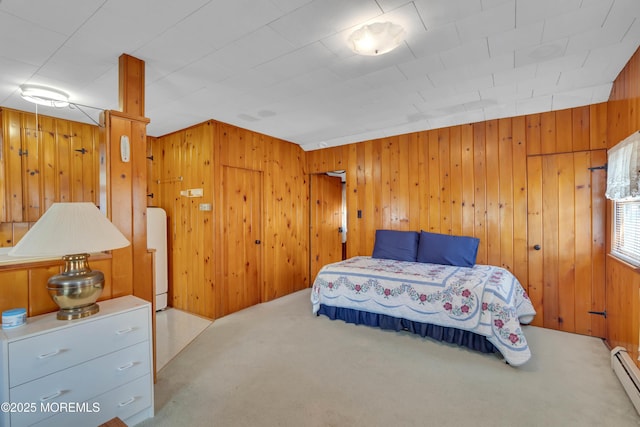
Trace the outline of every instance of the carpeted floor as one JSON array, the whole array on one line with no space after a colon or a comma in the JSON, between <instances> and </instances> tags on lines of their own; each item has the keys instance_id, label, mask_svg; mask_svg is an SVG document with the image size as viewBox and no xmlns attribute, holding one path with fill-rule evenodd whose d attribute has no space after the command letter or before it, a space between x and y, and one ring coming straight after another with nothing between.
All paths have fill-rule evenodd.
<instances>
[{"instance_id":1,"label":"carpeted floor","mask_svg":"<svg viewBox=\"0 0 640 427\"><path fill-rule=\"evenodd\" d=\"M533 355L527 364L517 368L507 365L494 355L486 355L412 335L347 324L312 315L308 289L218 319L159 372L155 391L156 416L138 426L464 426L640 426L640 419L610 367L609 351L600 339L533 327L524 327Z\"/></svg>"}]
</instances>

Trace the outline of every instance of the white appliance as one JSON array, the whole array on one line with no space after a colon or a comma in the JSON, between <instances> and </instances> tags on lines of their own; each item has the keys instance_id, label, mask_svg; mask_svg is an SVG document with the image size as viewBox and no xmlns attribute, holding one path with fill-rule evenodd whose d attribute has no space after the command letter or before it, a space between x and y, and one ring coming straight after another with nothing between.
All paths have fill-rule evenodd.
<instances>
[{"instance_id":1,"label":"white appliance","mask_svg":"<svg viewBox=\"0 0 640 427\"><path fill-rule=\"evenodd\" d=\"M164 310L167 306L168 278L167 230L167 218L164 209L156 207L147 207L147 245L148 249L155 249L155 277L156 311Z\"/></svg>"}]
</instances>

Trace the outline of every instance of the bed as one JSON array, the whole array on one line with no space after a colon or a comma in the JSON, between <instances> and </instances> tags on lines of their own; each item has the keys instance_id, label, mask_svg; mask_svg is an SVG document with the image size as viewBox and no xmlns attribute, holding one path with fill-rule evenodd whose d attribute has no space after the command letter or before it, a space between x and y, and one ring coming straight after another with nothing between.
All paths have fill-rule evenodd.
<instances>
[{"instance_id":1,"label":"bed","mask_svg":"<svg viewBox=\"0 0 640 427\"><path fill-rule=\"evenodd\" d=\"M532 321L536 313L525 291L515 276L501 267L475 264L477 240L465 240L465 245L441 243L441 235L436 235L436 245L432 240L433 235L425 236L423 232L411 237L411 249L405 254L398 251L399 246L395 238L390 255L381 249L390 247L388 242L376 232L376 247L372 256L359 256L323 266L314 280L311 296L313 314L323 315L350 323L370 325L384 329L407 330L414 333L467 347L482 352L499 352L510 365L519 366L530 360L531 354L521 326ZM420 255L419 246L428 240L431 256Z\"/></svg>"}]
</instances>

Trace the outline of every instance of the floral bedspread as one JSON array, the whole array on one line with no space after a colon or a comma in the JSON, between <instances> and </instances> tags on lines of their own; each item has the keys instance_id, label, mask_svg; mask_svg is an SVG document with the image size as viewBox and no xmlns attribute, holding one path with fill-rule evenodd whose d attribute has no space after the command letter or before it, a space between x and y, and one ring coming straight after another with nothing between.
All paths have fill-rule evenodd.
<instances>
[{"instance_id":1,"label":"floral bedspread","mask_svg":"<svg viewBox=\"0 0 640 427\"><path fill-rule=\"evenodd\" d=\"M517 279L509 271L499 267L484 265L476 265L471 268L434 264L399 261L360 256L324 266L315 279L311 294L313 313L317 313L320 304L382 314L414 321L467 330L486 337L501 353L511 365L518 366L529 360L531 354L521 326L530 322L536 313L526 293Z\"/></svg>"}]
</instances>

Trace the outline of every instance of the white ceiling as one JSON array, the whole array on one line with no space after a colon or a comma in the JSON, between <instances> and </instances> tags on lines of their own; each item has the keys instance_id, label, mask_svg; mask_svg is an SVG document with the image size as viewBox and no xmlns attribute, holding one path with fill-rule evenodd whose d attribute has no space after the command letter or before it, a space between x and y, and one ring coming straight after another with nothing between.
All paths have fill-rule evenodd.
<instances>
[{"instance_id":1,"label":"white ceiling","mask_svg":"<svg viewBox=\"0 0 640 427\"><path fill-rule=\"evenodd\" d=\"M293 142L308 150L452 125L567 108L606 101L615 78L640 44L640 0L149 0L0 0L0 105L32 112L36 108L19 97L19 85L29 83L53 86L70 93L72 102L102 109L118 109L118 57L124 52L146 62L146 115L150 120L148 135L160 136L212 118ZM404 26L407 40L393 52L378 57L356 56L346 45L347 36L362 24L389 20ZM38 113L85 122L97 119L99 111L88 107L55 109L40 106Z\"/></svg>"}]
</instances>

